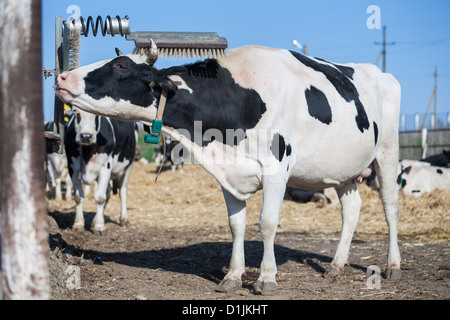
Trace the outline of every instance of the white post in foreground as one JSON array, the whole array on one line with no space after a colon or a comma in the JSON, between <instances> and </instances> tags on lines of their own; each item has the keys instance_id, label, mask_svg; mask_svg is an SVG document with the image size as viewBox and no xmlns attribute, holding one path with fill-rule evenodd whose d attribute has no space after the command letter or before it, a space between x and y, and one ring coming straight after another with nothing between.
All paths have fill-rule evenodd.
<instances>
[{"instance_id":1,"label":"white post in foreground","mask_svg":"<svg viewBox=\"0 0 450 320\"><path fill-rule=\"evenodd\" d=\"M47 218L45 199L45 181L44 164L45 154L43 133L41 27L41 0L0 0L0 151L1 223L0 227L1 239L1 258L0 297L4 299L49 299L48 243Z\"/></svg>"}]
</instances>

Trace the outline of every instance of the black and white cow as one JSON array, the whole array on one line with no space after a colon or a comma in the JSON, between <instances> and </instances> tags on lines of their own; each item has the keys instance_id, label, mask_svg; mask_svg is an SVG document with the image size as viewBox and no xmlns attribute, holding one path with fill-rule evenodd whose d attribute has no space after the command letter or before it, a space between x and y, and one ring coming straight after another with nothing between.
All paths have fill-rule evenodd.
<instances>
[{"instance_id":1,"label":"black and white cow","mask_svg":"<svg viewBox=\"0 0 450 320\"><path fill-rule=\"evenodd\" d=\"M400 173L398 176L397 182L400 186L403 194L412 195L418 197L426 193L430 193L437 189L450 190L450 168L431 165L432 163L421 160L420 161L414 160L401 160L399 163L400 169Z\"/></svg>"},{"instance_id":2,"label":"black and white cow","mask_svg":"<svg viewBox=\"0 0 450 320\"><path fill-rule=\"evenodd\" d=\"M85 223L83 212L84 193L82 183L89 186L96 181L94 199L97 207L96 214L92 222L91 229L95 234L101 234L105 232L104 209L109 198L111 190L110 179L113 184L113 192L117 193L118 188L121 201L120 225L128 225L127 203L126 199L128 184L135 156L137 137L137 126L135 122L127 122L94 115L83 111L74 107L74 115L70 120L66 129L65 142L65 148L69 166L69 173L72 179L76 204L76 215L73 228L77 230L84 230Z\"/></svg>"},{"instance_id":3,"label":"black and white cow","mask_svg":"<svg viewBox=\"0 0 450 320\"><path fill-rule=\"evenodd\" d=\"M332 273L342 273L347 262L351 240L356 227L362 202L355 182L373 162L381 184L381 197L389 228L389 249L386 276L400 278L400 256L397 240L398 200L397 172L398 158L398 126L400 102L400 85L392 75L383 73L375 66L367 64L336 64L285 50L253 46L247 46L228 51L225 58L207 60L179 67L158 70L142 62L142 57L130 55L103 61L58 75L55 91L61 99L89 112L125 120L141 121L148 124L155 118L163 87L169 92L163 117L164 123L163 132L177 139L221 185L226 203L233 237L233 247L229 270L217 291L229 291L241 285L241 276L245 270L244 253L244 234L246 222L246 200L262 188L263 204L259 222L264 244L264 251L259 277L254 286L256 294L273 294L277 286L275 278L277 271L274 249L274 239L286 185L306 189L322 189L335 186L342 206L343 230L331 268Z\"/></svg>"},{"instance_id":4,"label":"black and white cow","mask_svg":"<svg viewBox=\"0 0 450 320\"><path fill-rule=\"evenodd\" d=\"M62 180L64 180L66 189L64 200L69 201L72 199L72 184L70 176L68 173L68 166L66 154L58 153L59 146L55 145L52 141L46 139L46 161L45 165L46 171L46 189L51 191L54 187L55 193L55 200L62 200ZM44 131L54 132L54 121L49 121L44 124Z\"/></svg>"},{"instance_id":5,"label":"black and white cow","mask_svg":"<svg viewBox=\"0 0 450 320\"><path fill-rule=\"evenodd\" d=\"M426 158L420 160L420 161L429 163L433 166L446 167L450 167L450 151L448 150L444 150L441 154L433 155Z\"/></svg>"}]
</instances>

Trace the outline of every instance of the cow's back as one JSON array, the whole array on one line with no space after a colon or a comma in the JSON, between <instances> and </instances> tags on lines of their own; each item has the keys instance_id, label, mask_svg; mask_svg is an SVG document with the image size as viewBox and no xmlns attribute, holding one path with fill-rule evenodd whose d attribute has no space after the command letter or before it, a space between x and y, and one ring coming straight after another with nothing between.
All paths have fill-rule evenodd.
<instances>
[{"instance_id":1,"label":"cow's back","mask_svg":"<svg viewBox=\"0 0 450 320\"><path fill-rule=\"evenodd\" d=\"M375 157L379 144L391 140L393 133L397 134L400 98L400 88L397 81L391 75L382 73L377 67L369 64L337 64L304 56L287 50L275 49L253 46L248 46L228 51L227 58L218 60L221 66L228 68L236 82L243 87L253 89L259 93L267 108L256 128L277 129L287 144L294 146L295 163L291 171L290 183L295 186L320 188L337 185L353 177L368 167ZM247 132L251 138L253 132Z\"/></svg>"}]
</instances>

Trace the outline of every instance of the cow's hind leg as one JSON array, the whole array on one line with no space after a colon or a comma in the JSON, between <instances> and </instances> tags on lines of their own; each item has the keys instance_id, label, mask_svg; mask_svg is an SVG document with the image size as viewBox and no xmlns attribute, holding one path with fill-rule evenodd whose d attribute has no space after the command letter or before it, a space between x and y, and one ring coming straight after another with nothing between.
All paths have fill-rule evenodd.
<instances>
[{"instance_id":1,"label":"cow's hind leg","mask_svg":"<svg viewBox=\"0 0 450 320\"><path fill-rule=\"evenodd\" d=\"M279 177L279 179L271 179L266 177L264 180L263 191L263 207L260 216L259 224L264 246L264 252L260 270L260 275L254 285L254 291L256 294L269 295L275 294L278 286L276 280L277 269L274 248L274 241L278 224L279 214L286 188L286 181L281 179L279 175L269 176L272 177Z\"/></svg>"},{"instance_id":2,"label":"cow's hind leg","mask_svg":"<svg viewBox=\"0 0 450 320\"><path fill-rule=\"evenodd\" d=\"M229 224L233 239L233 247L229 271L221 282L216 288L215 290L219 292L228 292L239 288L242 286L241 277L245 270L244 243L244 238L246 223L246 202L237 199L222 187L223 194L225 199L228 212Z\"/></svg>"},{"instance_id":3,"label":"cow's hind leg","mask_svg":"<svg viewBox=\"0 0 450 320\"><path fill-rule=\"evenodd\" d=\"M330 274L343 274L345 264L348 263L348 259L349 251L354 231L355 231L359 217L361 205L361 199L355 183L350 183L348 184L336 189L341 204L342 226L342 231L341 236L335 256L331 264Z\"/></svg>"},{"instance_id":4,"label":"cow's hind leg","mask_svg":"<svg viewBox=\"0 0 450 320\"><path fill-rule=\"evenodd\" d=\"M389 229L389 241L388 262L386 272L386 278L398 279L401 278L401 273L400 266L401 258L398 245L397 232L397 227L399 210L398 205L398 195L399 189L396 182L397 178L398 164L398 154L395 150L391 152L379 152L380 154L375 161L375 167L380 185L380 195L384 210L386 219Z\"/></svg>"}]
</instances>

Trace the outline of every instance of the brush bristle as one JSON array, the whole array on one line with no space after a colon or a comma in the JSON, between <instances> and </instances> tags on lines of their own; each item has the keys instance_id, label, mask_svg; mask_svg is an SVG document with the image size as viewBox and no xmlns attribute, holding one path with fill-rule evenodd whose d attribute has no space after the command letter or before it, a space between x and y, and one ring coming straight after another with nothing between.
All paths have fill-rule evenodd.
<instances>
[{"instance_id":1,"label":"brush bristle","mask_svg":"<svg viewBox=\"0 0 450 320\"><path fill-rule=\"evenodd\" d=\"M225 49L216 49L194 48L158 48L158 54L160 57L173 58L189 58L206 59L208 58L213 59L224 58L226 54Z\"/></svg>"},{"instance_id":2,"label":"brush bristle","mask_svg":"<svg viewBox=\"0 0 450 320\"><path fill-rule=\"evenodd\" d=\"M224 58L226 55L226 49L215 49L193 48L164 48L158 47L158 56L168 58L185 58L208 59L208 58L213 59ZM138 54L149 55L150 53L150 48L146 47L135 47L134 53Z\"/></svg>"}]
</instances>

